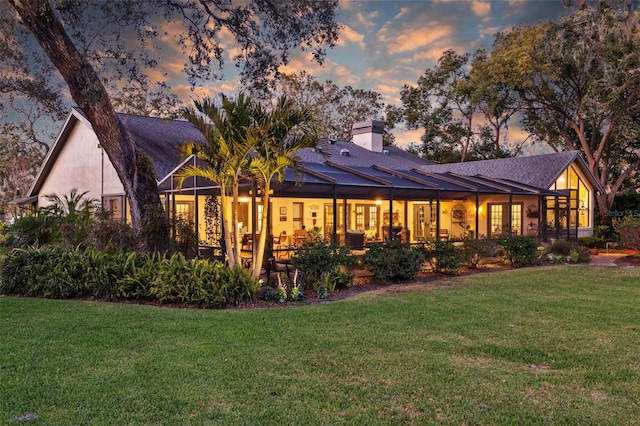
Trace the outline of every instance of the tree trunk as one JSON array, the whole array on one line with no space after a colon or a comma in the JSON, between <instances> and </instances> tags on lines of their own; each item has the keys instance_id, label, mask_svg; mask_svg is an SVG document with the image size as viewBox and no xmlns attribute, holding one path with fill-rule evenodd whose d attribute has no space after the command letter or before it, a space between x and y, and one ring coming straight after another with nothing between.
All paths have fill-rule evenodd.
<instances>
[{"instance_id":1,"label":"tree trunk","mask_svg":"<svg viewBox=\"0 0 640 426\"><path fill-rule=\"evenodd\" d=\"M263 213L261 223L261 228L260 236L254 261L252 275L257 279L259 278L262 267L267 240L268 226L269 193L270 191L270 180L266 180L264 185L263 196Z\"/></svg>"},{"instance_id":2,"label":"tree trunk","mask_svg":"<svg viewBox=\"0 0 640 426\"><path fill-rule=\"evenodd\" d=\"M225 185L222 181L221 183L221 198L222 210L223 232L223 236L225 243L227 263L230 268L234 268L236 264L236 257L234 253L234 246L235 242L232 242L232 227L234 224L230 223L229 218L231 217L231 213L227 195Z\"/></svg>"},{"instance_id":3,"label":"tree trunk","mask_svg":"<svg viewBox=\"0 0 640 426\"><path fill-rule=\"evenodd\" d=\"M54 13L48 1L34 0L9 0L27 28L34 36L68 85L72 98L87 116L100 143L106 152L118 175L128 198L131 215L132 227L139 232L142 227L142 221L149 207L161 206L159 197L156 177L151 160L145 153L137 149L131 136L121 123L114 109L109 96L98 75L93 68L79 52L67 34L63 26ZM168 242L168 233L164 237Z\"/></svg>"}]
</instances>

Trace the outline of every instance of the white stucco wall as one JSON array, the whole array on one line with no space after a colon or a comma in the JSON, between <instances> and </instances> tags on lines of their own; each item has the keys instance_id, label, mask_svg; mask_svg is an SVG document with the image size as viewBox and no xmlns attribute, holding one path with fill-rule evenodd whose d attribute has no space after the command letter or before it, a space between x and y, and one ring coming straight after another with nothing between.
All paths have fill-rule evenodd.
<instances>
[{"instance_id":1,"label":"white stucco wall","mask_svg":"<svg viewBox=\"0 0 640 426\"><path fill-rule=\"evenodd\" d=\"M122 194L124 190L111 163L105 153L103 159L103 153L96 136L90 128L78 120L65 141L57 141L63 144L58 156L39 193L38 206L45 206L49 204L44 195L55 194L61 197L68 195L73 188L77 188L80 193L88 191L86 197L101 200L102 194Z\"/></svg>"}]
</instances>

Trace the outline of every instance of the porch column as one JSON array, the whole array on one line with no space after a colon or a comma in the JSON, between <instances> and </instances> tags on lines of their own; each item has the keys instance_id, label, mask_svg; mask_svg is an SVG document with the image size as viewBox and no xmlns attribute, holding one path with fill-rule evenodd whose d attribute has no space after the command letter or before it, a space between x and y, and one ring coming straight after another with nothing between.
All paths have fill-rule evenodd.
<instances>
[{"instance_id":1,"label":"porch column","mask_svg":"<svg viewBox=\"0 0 640 426\"><path fill-rule=\"evenodd\" d=\"M345 236L345 244L346 242L346 233L348 229L348 214L347 205L348 199L344 197L343 202L343 207L344 205L343 214L343 233Z\"/></svg>"},{"instance_id":2,"label":"porch column","mask_svg":"<svg viewBox=\"0 0 640 426\"><path fill-rule=\"evenodd\" d=\"M404 235L406 239L405 243L410 243L410 234L408 226L408 200L405 199L404 202L403 228L404 230L403 236Z\"/></svg>"},{"instance_id":3,"label":"porch column","mask_svg":"<svg viewBox=\"0 0 640 426\"><path fill-rule=\"evenodd\" d=\"M389 194L389 225L388 234L387 236L389 240L393 240L393 189L390 189Z\"/></svg>"},{"instance_id":4,"label":"porch column","mask_svg":"<svg viewBox=\"0 0 640 426\"><path fill-rule=\"evenodd\" d=\"M475 240L479 239L479 213L480 215L479 208L479 194L477 191L475 194Z\"/></svg>"},{"instance_id":5,"label":"porch column","mask_svg":"<svg viewBox=\"0 0 640 426\"><path fill-rule=\"evenodd\" d=\"M555 234L555 238L558 239L560 234L560 229L559 224L560 226L559 213L560 212L559 205L559 196L555 195L555 206L554 210L555 210L554 214L555 218L554 217Z\"/></svg>"},{"instance_id":6,"label":"porch column","mask_svg":"<svg viewBox=\"0 0 640 426\"><path fill-rule=\"evenodd\" d=\"M193 190L194 198L194 208L195 210L194 215L195 227L196 239L195 243L196 255L198 255L198 250L200 238L199 231L199 207L198 192L195 185L195 176L194 179L194 192Z\"/></svg>"},{"instance_id":7,"label":"porch column","mask_svg":"<svg viewBox=\"0 0 640 426\"><path fill-rule=\"evenodd\" d=\"M171 223L171 219L175 219L176 203L176 196L174 191L172 191L171 194L171 212L169 218ZM171 234L173 239L175 239L176 235L176 233L175 226L172 226L171 229L172 230ZM126 206L126 202L125 200L125 204ZM126 201L126 196L125 199Z\"/></svg>"},{"instance_id":8,"label":"porch column","mask_svg":"<svg viewBox=\"0 0 640 426\"><path fill-rule=\"evenodd\" d=\"M440 190L437 190L436 205L436 239L439 240L440 238Z\"/></svg>"},{"instance_id":9,"label":"porch column","mask_svg":"<svg viewBox=\"0 0 640 426\"><path fill-rule=\"evenodd\" d=\"M508 230L508 236L511 237L513 232L512 225L512 215L513 197L511 191L509 194L509 204L507 216L509 229Z\"/></svg>"},{"instance_id":10,"label":"porch column","mask_svg":"<svg viewBox=\"0 0 640 426\"><path fill-rule=\"evenodd\" d=\"M543 196L539 194L538 201L538 207L537 228L537 235L538 245L540 245L542 240L541 232L542 228L542 219L543 213L546 219L546 203L543 203Z\"/></svg>"},{"instance_id":11,"label":"porch column","mask_svg":"<svg viewBox=\"0 0 640 426\"><path fill-rule=\"evenodd\" d=\"M338 212L337 201L337 185L334 184L333 191L333 214L332 235L332 239L333 243L337 244L339 243L337 235L338 218L337 217Z\"/></svg>"}]
</instances>

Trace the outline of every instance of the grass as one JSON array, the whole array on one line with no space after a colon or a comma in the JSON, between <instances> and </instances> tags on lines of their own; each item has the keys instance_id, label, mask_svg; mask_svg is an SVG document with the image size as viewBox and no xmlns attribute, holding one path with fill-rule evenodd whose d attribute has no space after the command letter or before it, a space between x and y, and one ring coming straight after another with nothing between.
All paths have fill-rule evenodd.
<instances>
[{"instance_id":1,"label":"grass","mask_svg":"<svg viewBox=\"0 0 640 426\"><path fill-rule=\"evenodd\" d=\"M453 284L436 290L386 295L364 293L354 298L324 304L256 310L183 310L135 305L0 297L0 424L12 424L27 413L37 415L32 425L267 424L640 424L640 279L640 268L566 267L526 269L453 278L444 282Z\"/></svg>"}]
</instances>

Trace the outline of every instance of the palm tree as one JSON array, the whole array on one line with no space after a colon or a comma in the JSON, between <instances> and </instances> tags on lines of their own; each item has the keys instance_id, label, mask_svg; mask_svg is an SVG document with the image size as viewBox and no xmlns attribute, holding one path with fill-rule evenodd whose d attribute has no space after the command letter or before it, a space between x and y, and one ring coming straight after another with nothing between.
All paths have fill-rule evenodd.
<instances>
[{"instance_id":1,"label":"palm tree","mask_svg":"<svg viewBox=\"0 0 640 426\"><path fill-rule=\"evenodd\" d=\"M189 121L205 136L206 145L196 142L190 142L183 145L183 151L188 155L194 154L206 163L205 167L193 165L187 167L178 174L179 179L178 184L180 188L187 177L203 177L220 186L220 192L222 208L222 219L227 261L231 268L241 263L239 232L237 227L238 195L239 182L247 170L250 162L249 154L254 147L255 139L252 134L255 128L253 115L255 103L251 97L241 93L233 100L223 96L219 102L209 99L194 102L195 107L183 110L184 117ZM227 202L231 193L232 203Z\"/></svg>"},{"instance_id":2,"label":"palm tree","mask_svg":"<svg viewBox=\"0 0 640 426\"><path fill-rule=\"evenodd\" d=\"M283 96L278 99L275 105L270 111L265 111L261 106L256 107L255 116L257 127L255 137L260 139L255 146L256 156L251 159L250 168L262 191L263 201L263 211L260 236L253 264L253 275L258 278L262 266L267 238L267 221L272 178L280 182L284 181L284 175L287 168L292 168L297 172L300 161L297 151L304 148L318 148L317 134L313 126L313 116L310 109L297 109L293 101Z\"/></svg>"}]
</instances>

